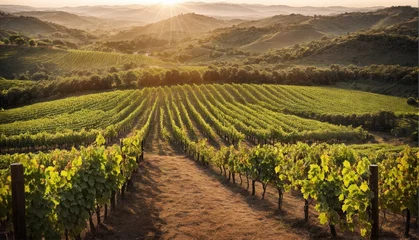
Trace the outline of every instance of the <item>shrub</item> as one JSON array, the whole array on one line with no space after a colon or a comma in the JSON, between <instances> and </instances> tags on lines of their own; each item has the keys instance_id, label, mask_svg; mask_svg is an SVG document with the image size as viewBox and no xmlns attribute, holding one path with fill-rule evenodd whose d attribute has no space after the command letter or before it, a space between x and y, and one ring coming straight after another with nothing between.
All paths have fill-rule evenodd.
<instances>
[{"instance_id":1,"label":"shrub","mask_svg":"<svg viewBox=\"0 0 419 240\"><path fill-rule=\"evenodd\" d=\"M417 104L417 100L413 97L409 97L407 100L407 104L414 106L415 106L419 105Z\"/></svg>"},{"instance_id":2,"label":"shrub","mask_svg":"<svg viewBox=\"0 0 419 240\"><path fill-rule=\"evenodd\" d=\"M49 79L49 75L47 73L43 72L37 72L33 74L31 78L33 79L31 80L37 80L35 81L42 80L47 80Z\"/></svg>"}]
</instances>

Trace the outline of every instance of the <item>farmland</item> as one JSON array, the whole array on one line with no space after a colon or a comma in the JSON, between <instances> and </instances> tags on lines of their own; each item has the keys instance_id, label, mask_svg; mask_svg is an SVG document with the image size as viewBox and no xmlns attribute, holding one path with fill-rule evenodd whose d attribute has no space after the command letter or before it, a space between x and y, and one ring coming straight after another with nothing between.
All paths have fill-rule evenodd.
<instances>
[{"instance_id":1,"label":"farmland","mask_svg":"<svg viewBox=\"0 0 419 240\"><path fill-rule=\"evenodd\" d=\"M333 116L376 114L377 110L390 112L401 118L405 115L415 114L415 108L408 105L400 98L369 93L320 87L304 87L243 84L213 84L209 85L189 85L106 92L79 96L44 102L0 112L1 146L6 152L27 151L47 151L47 153L2 155L1 160L3 168L15 161L23 162L27 168L34 168L33 159L47 168L38 170L41 177L44 171L53 171L62 176L73 176L68 181L78 181L74 174L88 170L89 166L80 166L76 159L80 156L90 156L98 164L111 165L110 159L119 159L118 154L129 157L124 168L133 171L142 152L141 141L159 141L147 136L151 125L169 143L203 164L219 168L221 172L235 183L235 173L252 180L252 195L255 194L255 181L263 183L263 199L268 185L275 185L280 191L280 196L312 179L313 165L306 165L305 175L295 175L304 162L296 162L281 155L283 151L306 156L327 156L334 159L340 154L346 154L349 162L330 162L318 167L334 170L321 170L328 172L349 171L347 166L358 165L357 171L350 173L355 177L350 184L358 189L357 198L362 197L362 202L354 208L367 207L369 199L369 189L363 180L367 171L366 166L373 161L383 161L391 165L395 159L395 153L402 152L407 159L417 159L417 149L408 150L382 145L365 145L374 138L362 127L343 126L316 120L315 116L327 113ZM95 201L106 205L111 193L123 187L124 181L103 179L89 185L100 190L102 181L113 181L102 195L91 195ZM320 223L328 221L340 226L347 225L333 219L336 209L320 209ZM366 217L352 211L350 216L360 220L361 236L369 233L371 227ZM77 222L73 227L69 226L67 234L77 237L86 215L73 216ZM57 218L42 222L43 230L52 224L67 226L68 216L59 214ZM317 194L321 189L313 189L308 185L300 189L306 198L321 198ZM341 186L343 178L336 178L330 184L343 191L349 191L347 182ZM45 236L49 234L64 234L61 227L56 227L53 232L33 232ZM122 154L114 143L120 138L124 139ZM126 169L124 175L116 175L114 179L131 179ZM352 150L336 143L357 143ZM62 168L69 164L79 166L71 172ZM305 112L314 119L297 116L298 112ZM67 192L55 192L46 199L57 197ZM61 208L61 203L46 214L53 214ZM107 157L98 159L96 155L104 151ZM367 99L372 104L366 105L356 104ZM2 207L6 211L9 202L2 201ZM311 146L307 144L314 142L330 143ZM348 202L354 196L343 193ZM356 99L354 104L348 104L348 99ZM373 153L378 150L383 153L373 157ZM389 201L385 208L394 209ZM80 206L71 205L72 212ZM318 161L316 157L303 160ZM70 150L52 150L58 147ZM370 160L361 159L361 154ZM71 150L72 145L78 148ZM278 207L283 206L280 200ZM418 171L413 169L413 175ZM10 194L7 188L4 192Z\"/></svg>"},{"instance_id":2,"label":"farmland","mask_svg":"<svg viewBox=\"0 0 419 240\"><path fill-rule=\"evenodd\" d=\"M418 239L419 203L419 115L417 49L418 9L412 6L376 7L300 7L280 5L180 2L173 0L153 5L80 6L39 8L35 6L0 5L0 239L72 239L76 240L109 239L310 239Z\"/></svg>"},{"instance_id":3,"label":"farmland","mask_svg":"<svg viewBox=\"0 0 419 240\"><path fill-rule=\"evenodd\" d=\"M233 144L243 140L249 141L253 144L280 141L292 142L299 141L316 141L323 140L329 142L355 140L360 141L365 140L369 136L365 130L331 124L297 116L292 113L304 112L316 116L326 113L336 117L368 114L373 115L381 111L391 112L397 115L415 114L415 108L408 105L400 98L360 92L317 87L305 87L258 85L215 85L170 87L169 95L163 100L176 103L171 110L193 117L208 139L215 141L222 139L224 144ZM133 127L133 121L146 112L150 111L151 103L162 101L163 96L159 88L149 88L139 91L118 91L72 97L54 101L44 102L0 112L0 127L2 134L2 146L6 148L33 147L54 147L54 139L68 135L67 146L88 142L81 142L80 131L92 142L95 138L91 137L105 130L105 136L111 141L122 134L118 131L129 132L129 127L120 124L130 122L128 126ZM28 141L28 139L48 139L48 146ZM348 99L356 99L359 103L348 104ZM370 101L368 105L359 104L366 99ZM78 136L71 140L72 135ZM318 99L322 95L322 102Z\"/></svg>"}]
</instances>

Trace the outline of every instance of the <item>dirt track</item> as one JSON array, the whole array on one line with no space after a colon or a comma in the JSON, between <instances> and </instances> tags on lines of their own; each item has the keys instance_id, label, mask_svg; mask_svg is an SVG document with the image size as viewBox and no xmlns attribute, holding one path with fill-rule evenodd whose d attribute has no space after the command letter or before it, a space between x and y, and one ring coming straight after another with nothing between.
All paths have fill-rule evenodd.
<instances>
[{"instance_id":1,"label":"dirt track","mask_svg":"<svg viewBox=\"0 0 419 240\"><path fill-rule=\"evenodd\" d=\"M252 200L248 201L243 194L232 191L222 184L219 180L215 179L211 170L202 169L191 160L181 156L171 156L147 155L147 161L136 176L134 189L127 195L127 199L123 204L106 222L107 230L102 229L96 238L105 239L142 239L146 238L155 239L300 239L305 237L291 232L277 220L268 216L257 207L253 207Z\"/></svg>"}]
</instances>

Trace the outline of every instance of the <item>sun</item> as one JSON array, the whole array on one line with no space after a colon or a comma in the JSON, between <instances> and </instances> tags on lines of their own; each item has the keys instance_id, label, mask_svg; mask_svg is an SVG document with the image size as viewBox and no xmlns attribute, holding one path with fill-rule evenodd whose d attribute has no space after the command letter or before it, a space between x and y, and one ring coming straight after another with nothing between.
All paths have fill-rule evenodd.
<instances>
[{"instance_id":1,"label":"sun","mask_svg":"<svg viewBox=\"0 0 419 240\"><path fill-rule=\"evenodd\" d=\"M161 3L165 5L174 5L181 2L179 1L181 0L162 0Z\"/></svg>"}]
</instances>

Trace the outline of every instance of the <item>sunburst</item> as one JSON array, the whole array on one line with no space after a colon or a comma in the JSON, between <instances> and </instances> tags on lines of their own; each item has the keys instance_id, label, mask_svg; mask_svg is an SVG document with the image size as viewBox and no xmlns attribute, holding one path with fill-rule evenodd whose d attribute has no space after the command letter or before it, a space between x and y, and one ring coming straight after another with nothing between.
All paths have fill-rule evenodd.
<instances>
[{"instance_id":1,"label":"sunburst","mask_svg":"<svg viewBox=\"0 0 419 240\"><path fill-rule=\"evenodd\" d=\"M179 1L181 0L162 0L161 3L165 5L174 5L181 2Z\"/></svg>"}]
</instances>

